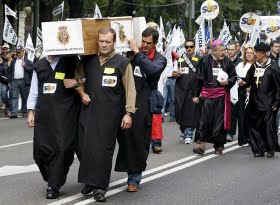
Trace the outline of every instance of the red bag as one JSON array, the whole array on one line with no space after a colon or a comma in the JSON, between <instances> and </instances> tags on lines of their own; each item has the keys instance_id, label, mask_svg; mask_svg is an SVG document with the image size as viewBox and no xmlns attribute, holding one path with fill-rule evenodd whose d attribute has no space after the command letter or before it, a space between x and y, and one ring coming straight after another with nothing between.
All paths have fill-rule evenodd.
<instances>
[{"instance_id":1,"label":"red bag","mask_svg":"<svg viewBox=\"0 0 280 205\"><path fill-rule=\"evenodd\" d=\"M154 140L161 140L163 139L162 126L162 114L153 114L152 117L152 134L151 139Z\"/></svg>"}]
</instances>

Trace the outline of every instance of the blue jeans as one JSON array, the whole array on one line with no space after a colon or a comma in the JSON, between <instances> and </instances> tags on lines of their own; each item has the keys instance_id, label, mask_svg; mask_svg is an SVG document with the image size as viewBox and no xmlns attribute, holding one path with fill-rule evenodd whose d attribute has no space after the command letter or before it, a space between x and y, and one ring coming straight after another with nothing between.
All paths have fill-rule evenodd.
<instances>
[{"instance_id":1,"label":"blue jeans","mask_svg":"<svg viewBox=\"0 0 280 205\"><path fill-rule=\"evenodd\" d=\"M157 140L151 140L151 146L154 147L161 147L162 143L161 145L161 140L159 139L155 139Z\"/></svg>"},{"instance_id":2,"label":"blue jeans","mask_svg":"<svg viewBox=\"0 0 280 205\"><path fill-rule=\"evenodd\" d=\"M11 108L12 116L17 116L18 114L18 108L19 94L20 94L22 101L21 112L27 112L27 93L28 86L26 86L23 79L18 80L16 79L15 79L12 85L11 91Z\"/></svg>"},{"instance_id":3,"label":"blue jeans","mask_svg":"<svg viewBox=\"0 0 280 205\"><path fill-rule=\"evenodd\" d=\"M127 172L128 176L128 179L127 184L129 185L133 185L138 187L141 181L142 177L142 172Z\"/></svg>"},{"instance_id":4,"label":"blue jeans","mask_svg":"<svg viewBox=\"0 0 280 205\"><path fill-rule=\"evenodd\" d=\"M175 116L175 104L174 97L175 87L176 79L171 78L167 78L166 84L164 86L163 90L164 106L163 110L165 113L165 108L167 100L168 96L169 97L170 103L170 118L174 118Z\"/></svg>"},{"instance_id":5,"label":"blue jeans","mask_svg":"<svg viewBox=\"0 0 280 205\"><path fill-rule=\"evenodd\" d=\"M184 132L185 139L186 138L191 138L192 139L193 138L193 134L194 130L191 128L186 128Z\"/></svg>"},{"instance_id":6,"label":"blue jeans","mask_svg":"<svg viewBox=\"0 0 280 205\"><path fill-rule=\"evenodd\" d=\"M277 126L280 126L280 108L278 111L276 120Z\"/></svg>"},{"instance_id":7,"label":"blue jeans","mask_svg":"<svg viewBox=\"0 0 280 205\"><path fill-rule=\"evenodd\" d=\"M10 110L9 109L9 104L10 106L8 94L9 88L7 84L2 84L1 89L1 99L3 103L4 103L6 107L6 111Z\"/></svg>"}]
</instances>

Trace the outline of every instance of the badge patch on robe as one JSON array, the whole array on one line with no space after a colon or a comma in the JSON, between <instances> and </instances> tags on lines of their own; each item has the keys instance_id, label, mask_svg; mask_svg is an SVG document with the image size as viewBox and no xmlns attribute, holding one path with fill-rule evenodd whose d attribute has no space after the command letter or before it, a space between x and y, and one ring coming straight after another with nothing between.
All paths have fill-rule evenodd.
<instances>
[{"instance_id":1,"label":"badge patch on robe","mask_svg":"<svg viewBox=\"0 0 280 205\"><path fill-rule=\"evenodd\" d=\"M117 83L117 76L103 76L102 81L102 86L109 87L115 87Z\"/></svg>"},{"instance_id":2,"label":"badge patch on robe","mask_svg":"<svg viewBox=\"0 0 280 205\"><path fill-rule=\"evenodd\" d=\"M193 62L194 61L198 61L198 58L196 57L192 57Z\"/></svg>"},{"instance_id":3,"label":"badge patch on robe","mask_svg":"<svg viewBox=\"0 0 280 205\"><path fill-rule=\"evenodd\" d=\"M182 67L181 69L180 67L181 74L188 74L189 72L189 68L187 67Z\"/></svg>"},{"instance_id":4,"label":"badge patch on robe","mask_svg":"<svg viewBox=\"0 0 280 205\"><path fill-rule=\"evenodd\" d=\"M134 75L140 77L142 77L141 71L139 66L136 66L134 70Z\"/></svg>"},{"instance_id":5,"label":"badge patch on robe","mask_svg":"<svg viewBox=\"0 0 280 205\"><path fill-rule=\"evenodd\" d=\"M222 68L214 68L212 69L213 71L213 76L218 76L219 72L222 71Z\"/></svg>"},{"instance_id":6,"label":"badge patch on robe","mask_svg":"<svg viewBox=\"0 0 280 205\"><path fill-rule=\"evenodd\" d=\"M55 79L62 80L64 80L65 77L65 73L60 72L56 72L55 75Z\"/></svg>"},{"instance_id":7,"label":"badge patch on robe","mask_svg":"<svg viewBox=\"0 0 280 205\"><path fill-rule=\"evenodd\" d=\"M263 77L265 70L266 69L260 68L256 68L255 70L254 77Z\"/></svg>"},{"instance_id":8,"label":"badge patch on robe","mask_svg":"<svg viewBox=\"0 0 280 205\"><path fill-rule=\"evenodd\" d=\"M111 74L115 73L115 68L107 67L105 67L104 72L104 74Z\"/></svg>"},{"instance_id":9,"label":"badge patch on robe","mask_svg":"<svg viewBox=\"0 0 280 205\"><path fill-rule=\"evenodd\" d=\"M56 90L57 86L57 84L55 83L44 83L43 88L43 94L54 94Z\"/></svg>"}]
</instances>

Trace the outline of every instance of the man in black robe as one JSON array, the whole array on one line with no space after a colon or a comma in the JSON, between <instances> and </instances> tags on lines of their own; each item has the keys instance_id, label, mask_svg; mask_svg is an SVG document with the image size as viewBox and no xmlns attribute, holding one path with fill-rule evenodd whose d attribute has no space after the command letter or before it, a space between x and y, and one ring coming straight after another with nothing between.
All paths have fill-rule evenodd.
<instances>
[{"instance_id":1,"label":"man in black robe","mask_svg":"<svg viewBox=\"0 0 280 205\"><path fill-rule=\"evenodd\" d=\"M185 46L186 52L178 60L178 65L173 71L173 75L176 79L175 90L175 113L176 121L180 126L181 133L180 140L184 141L186 145L192 143L194 129L197 127L198 120L200 115L200 105L192 103L193 90L196 78L195 79L196 68L198 64L200 57L195 54L195 41L192 39L187 39L185 42Z\"/></svg>"},{"instance_id":2,"label":"man in black robe","mask_svg":"<svg viewBox=\"0 0 280 205\"><path fill-rule=\"evenodd\" d=\"M34 127L33 157L40 170L42 177L48 184L46 199L54 199L58 198L60 189L66 181L67 174L74 159L74 152L76 148L77 138L77 130L78 118L80 107L80 101L79 97L74 90L65 88L63 81L66 78L74 78L75 70L75 66L77 61L77 57L68 57L48 56L47 58L43 58L36 63L32 78L31 87L27 103L28 113L28 123L29 127Z\"/></svg>"},{"instance_id":3,"label":"man in black robe","mask_svg":"<svg viewBox=\"0 0 280 205\"><path fill-rule=\"evenodd\" d=\"M196 143L192 152L199 154L204 154L207 141L214 144L215 154L222 155L223 149L226 142L226 130L230 130L230 88L236 83L236 74L233 62L229 58L225 57L225 48L221 40L215 40L212 45L212 49L211 53L203 57L198 64L196 74L196 82L193 102L197 103L201 100L202 106L201 115L195 138Z\"/></svg>"},{"instance_id":4,"label":"man in black robe","mask_svg":"<svg viewBox=\"0 0 280 205\"><path fill-rule=\"evenodd\" d=\"M239 84L242 86L247 87L251 86L248 107L247 105L248 121L250 142L252 151L255 157L263 157L265 152L267 152L267 157L270 158L274 157L275 152L280 152L280 147L278 141L276 121L277 112L279 108L280 104L280 74L279 67L276 62L270 59L269 56L270 46L264 43L260 43L254 47L256 59L256 63L251 66L247 73L246 78L243 82L242 79Z\"/></svg>"},{"instance_id":5,"label":"man in black robe","mask_svg":"<svg viewBox=\"0 0 280 205\"><path fill-rule=\"evenodd\" d=\"M85 57L84 61L85 83L85 92L88 97L88 102L84 101L86 97L82 97L84 104L81 109L79 127L79 135L78 150L80 158L80 164L78 178L78 182L86 184L81 192L83 195L93 192L95 201L106 202L105 194L109 185L112 165L112 160L114 152L116 140L120 129L125 129L130 128L132 121L131 115L135 112L135 102L136 96L135 85L133 77L133 71L128 59L116 53L114 49L116 42L116 32L110 28L103 28L99 31L98 40L99 53L97 54Z\"/></svg>"},{"instance_id":6,"label":"man in black robe","mask_svg":"<svg viewBox=\"0 0 280 205\"><path fill-rule=\"evenodd\" d=\"M151 138L151 129L152 115L149 109L149 97L153 89L157 89L157 86L160 76L166 65L166 60L160 53L156 52L156 45L159 37L158 31L151 27L148 27L142 34L142 41L140 49L138 47L135 40L130 40L130 44L134 54L132 62L135 83L137 94L136 103L137 111L133 117L133 124L131 128L123 131L122 132L118 139L119 149L117 157L115 170L121 172L128 172L128 178L127 185L128 183L127 191L132 192L138 191L138 187L142 178L142 172L145 171L147 163L146 162L148 157Z\"/></svg>"}]
</instances>

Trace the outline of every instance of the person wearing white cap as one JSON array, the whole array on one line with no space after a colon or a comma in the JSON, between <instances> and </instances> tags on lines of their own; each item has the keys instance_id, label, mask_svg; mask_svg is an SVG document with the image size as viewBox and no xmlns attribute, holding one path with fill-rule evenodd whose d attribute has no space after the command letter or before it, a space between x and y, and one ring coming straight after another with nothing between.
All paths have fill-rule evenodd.
<instances>
[{"instance_id":1,"label":"person wearing white cap","mask_svg":"<svg viewBox=\"0 0 280 205\"><path fill-rule=\"evenodd\" d=\"M34 65L33 62L24 57L24 48L21 46L17 46L16 49L16 56L17 56L11 63L7 71L7 74L8 80L11 85L11 113L12 111L10 118L17 118L18 116L18 106L19 94L20 94L22 101L21 111L23 115L27 114L27 110L26 106L32 75Z\"/></svg>"}]
</instances>

